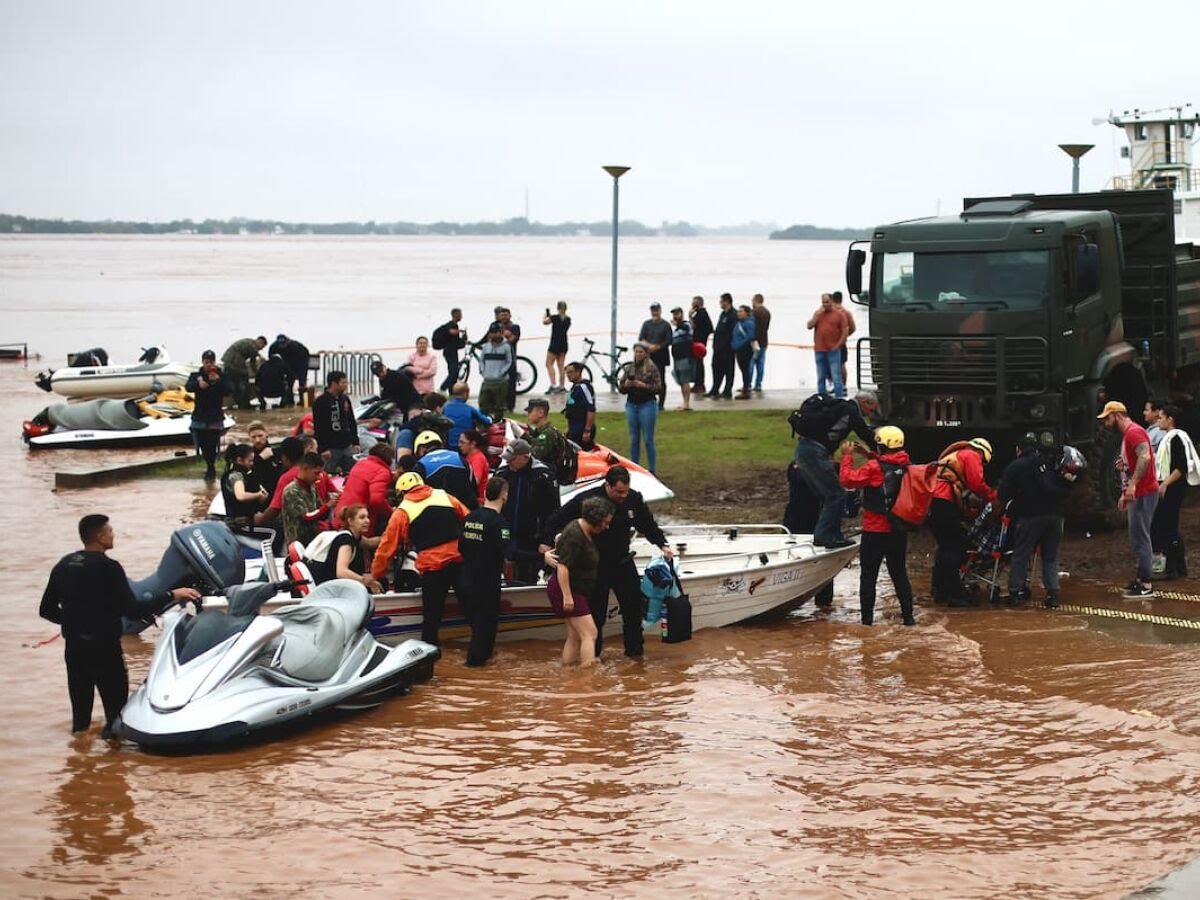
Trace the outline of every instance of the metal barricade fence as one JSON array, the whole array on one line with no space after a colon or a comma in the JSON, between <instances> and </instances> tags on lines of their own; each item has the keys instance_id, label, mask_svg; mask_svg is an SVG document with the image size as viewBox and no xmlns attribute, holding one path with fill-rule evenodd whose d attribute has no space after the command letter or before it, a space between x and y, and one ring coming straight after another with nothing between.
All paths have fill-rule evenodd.
<instances>
[{"instance_id":1,"label":"metal barricade fence","mask_svg":"<svg viewBox=\"0 0 1200 900\"><path fill-rule=\"evenodd\" d=\"M373 363L381 360L381 356L374 352L338 351L323 351L319 354L320 360L320 380L315 386L317 394L324 390L328 373L332 371L346 372L348 380L348 394L354 398L361 398L378 394L378 382L371 370Z\"/></svg>"}]
</instances>

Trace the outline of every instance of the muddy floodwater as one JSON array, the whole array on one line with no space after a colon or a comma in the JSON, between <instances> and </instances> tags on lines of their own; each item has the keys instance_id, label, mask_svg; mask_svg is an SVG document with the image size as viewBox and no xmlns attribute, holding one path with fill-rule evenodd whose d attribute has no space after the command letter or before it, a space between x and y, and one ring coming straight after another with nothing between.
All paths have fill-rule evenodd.
<instances>
[{"instance_id":1,"label":"muddy floodwater","mask_svg":"<svg viewBox=\"0 0 1200 900\"><path fill-rule=\"evenodd\" d=\"M95 462L82 452L28 454L14 436L0 444L4 527L9 543L0 642L6 689L0 889L4 896L158 895L240 893L256 896L404 896L427 890L552 897L587 888L618 895L868 896L887 892L956 897L1020 894L1071 897L1120 896L1197 855L1200 818L1200 647L1184 640L1191 632L1036 611L920 612L918 628L898 627L894 604L885 604L884 624L868 629L855 623L856 569L843 574L832 614L802 611L779 624L701 632L684 645L650 644L644 663L609 657L594 674L563 672L553 643L503 644L492 667L468 671L460 647L449 647L433 681L379 709L274 743L206 757L155 757L90 736L71 738L60 641L34 648L55 631L35 613L48 568L75 544L74 523L86 511L105 510L117 524L116 556L138 577L152 567L171 529L186 519L201 485L172 479L53 494L51 470ZM0 368L0 421L13 422L42 397L18 365ZM145 673L155 634L125 640L134 684ZM1080 603L1107 592L1107 585L1067 580L1066 601Z\"/></svg>"},{"instance_id":2,"label":"muddy floodwater","mask_svg":"<svg viewBox=\"0 0 1200 900\"><path fill-rule=\"evenodd\" d=\"M0 521L5 539L0 649L6 704L0 743L3 815L0 819L0 897L152 896L353 897L392 895L562 896L590 890L606 896L721 896L1121 897L1200 855L1200 631L1078 613L918 608L918 628L903 628L885 589L880 625L857 625L857 567L841 575L832 613L807 607L775 624L698 632L687 645L648 644L644 662L610 655L590 674L562 670L556 643L505 643L485 670L465 669L463 648L449 645L432 681L380 708L269 744L201 757L161 757L101 741L94 731L72 739L60 640L35 612L51 564L77 545L76 520L94 510L113 516L117 543L113 554L135 578L146 574L205 489L200 481L162 480L54 493L53 471L107 461L154 458L170 451L26 452L18 426L48 399L31 384L36 367L0 363ZM1064 603L1083 608L1122 608L1109 589L1124 567L1102 579L1084 566L1064 582ZM156 631L124 644L134 685L145 675ZM1200 617L1194 581L1178 584L1170 615ZM1063 568L1073 569L1071 554L1113 552L1111 543L1069 544ZM928 576L914 560L919 595Z\"/></svg>"}]
</instances>

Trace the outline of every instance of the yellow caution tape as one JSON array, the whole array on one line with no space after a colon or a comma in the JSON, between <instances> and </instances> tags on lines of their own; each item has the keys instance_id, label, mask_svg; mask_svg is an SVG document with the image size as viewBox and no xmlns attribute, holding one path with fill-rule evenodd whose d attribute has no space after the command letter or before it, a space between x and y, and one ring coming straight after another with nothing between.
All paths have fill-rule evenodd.
<instances>
[{"instance_id":1,"label":"yellow caution tape","mask_svg":"<svg viewBox=\"0 0 1200 900\"><path fill-rule=\"evenodd\" d=\"M1162 599L1200 603L1200 595L1171 591L1166 591L1156 588L1153 595L1145 598L1137 598L1147 600ZM1110 588L1110 592L1118 594L1123 594L1123 589L1119 587Z\"/></svg>"},{"instance_id":2,"label":"yellow caution tape","mask_svg":"<svg viewBox=\"0 0 1200 900\"><path fill-rule=\"evenodd\" d=\"M1060 612L1080 614L1113 619L1133 621L1196 630L1200 631L1200 620L1184 617L1168 616L1137 612L1130 610L1092 607L1064 604L1057 608Z\"/></svg>"}]
</instances>

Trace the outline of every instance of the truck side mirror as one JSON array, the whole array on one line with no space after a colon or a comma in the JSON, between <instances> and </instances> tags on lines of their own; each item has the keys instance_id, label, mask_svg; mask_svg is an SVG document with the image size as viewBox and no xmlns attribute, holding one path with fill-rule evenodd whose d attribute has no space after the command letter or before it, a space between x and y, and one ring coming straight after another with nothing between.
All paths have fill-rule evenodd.
<instances>
[{"instance_id":1,"label":"truck side mirror","mask_svg":"<svg viewBox=\"0 0 1200 900\"><path fill-rule=\"evenodd\" d=\"M1082 298L1090 296L1100 290L1100 283L1099 246L1093 243L1084 243L1077 245L1075 255L1075 293L1077 297Z\"/></svg>"},{"instance_id":2,"label":"truck side mirror","mask_svg":"<svg viewBox=\"0 0 1200 900\"><path fill-rule=\"evenodd\" d=\"M866 251L852 247L848 252L846 264L846 278L847 292L856 300L862 293L862 272L866 257Z\"/></svg>"}]
</instances>

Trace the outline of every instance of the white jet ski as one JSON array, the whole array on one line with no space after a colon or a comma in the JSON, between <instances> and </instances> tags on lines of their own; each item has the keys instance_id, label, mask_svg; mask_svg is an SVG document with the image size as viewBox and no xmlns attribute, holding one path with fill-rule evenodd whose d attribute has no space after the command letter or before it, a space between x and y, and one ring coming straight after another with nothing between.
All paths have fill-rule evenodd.
<instances>
[{"instance_id":1,"label":"white jet ski","mask_svg":"<svg viewBox=\"0 0 1200 900\"><path fill-rule=\"evenodd\" d=\"M146 680L122 710L123 733L147 749L222 744L304 724L321 712L366 708L431 677L439 650L418 640L408 640L392 648L379 644L366 628L372 613L371 597L358 582L335 580L318 587L300 602L269 616L258 616L259 607L295 585L294 581L242 583L246 572L240 541L223 523L207 521L181 527L174 532L157 570L144 580L129 582L145 618L126 620L126 633L136 633L152 623L154 614L169 606L168 591L189 585L208 595L223 594L222 609L209 607L190 617L181 612L167 613Z\"/></svg>"},{"instance_id":2,"label":"white jet ski","mask_svg":"<svg viewBox=\"0 0 1200 900\"><path fill-rule=\"evenodd\" d=\"M371 595L357 581L327 581L295 605L265 617L258 614L259 607L296 582L231 583L246 573L234 535L220 522L201 522L176 530L156 574L132 585L138 600L147 603L184 584L221 589L229 602L226 610L204 609L193 617L181 612L167 613L147 678L121 712L121 733L148 749L228 744L303 725L321 713L368 708L431 678L439 649L421 641L409 640L390 648L377 641L366 628L372 613ZM130 631L146 623L135 622Z\"/></svg>"},{"instance_id":3,"label":"white jet ski","mask_svg":"<svg viewBox=\"0 0 1200 900\"><path fill-rule=\"evenodd\" d=\"M140 400L97 399L75 403L53 404L23 424L23 437L31 449L131 446L178 443L191 443L190 418L191 403L170 399L169 394L184 394L179 388ZM223 427L226 431L235 423L231 417L225 416Z\"/></svg>"},{"instance_id":4,"label":"white jet ski","mask_svg":"<svg viewBox=\"0 0 1200 900\"><path fill-rule=\"evenodd\" d=\"M122 399L140 396L157 389L183 388L195 367L172 361L166 349L160 345L144 349L137 363L126 364L70 366L39 374L35 383L45 390L54 392L71 399L104 398Z\"/></svg>"},{"instance_id":5,"label":"white jet ski","mask_svg":"<svg viewBox=\"0 0 1200 900\"><path fill-rule=\"evenodd\" d=\"M366 628L372 614L372 599L363 584L348 580L332 580L317 587L299 603L270 615L258 615L259 606L275 597L285 583L256 582L227 589L228 612L208 608L193 617L181 612L168 614L144 684L132 696L121 713L120 733L147 749L215 746L288 730L311 721L320 713L369 708L430 678L440 653L435 646L413 639L390 648L378 642Z\"/></svg>"}]
</instances>

